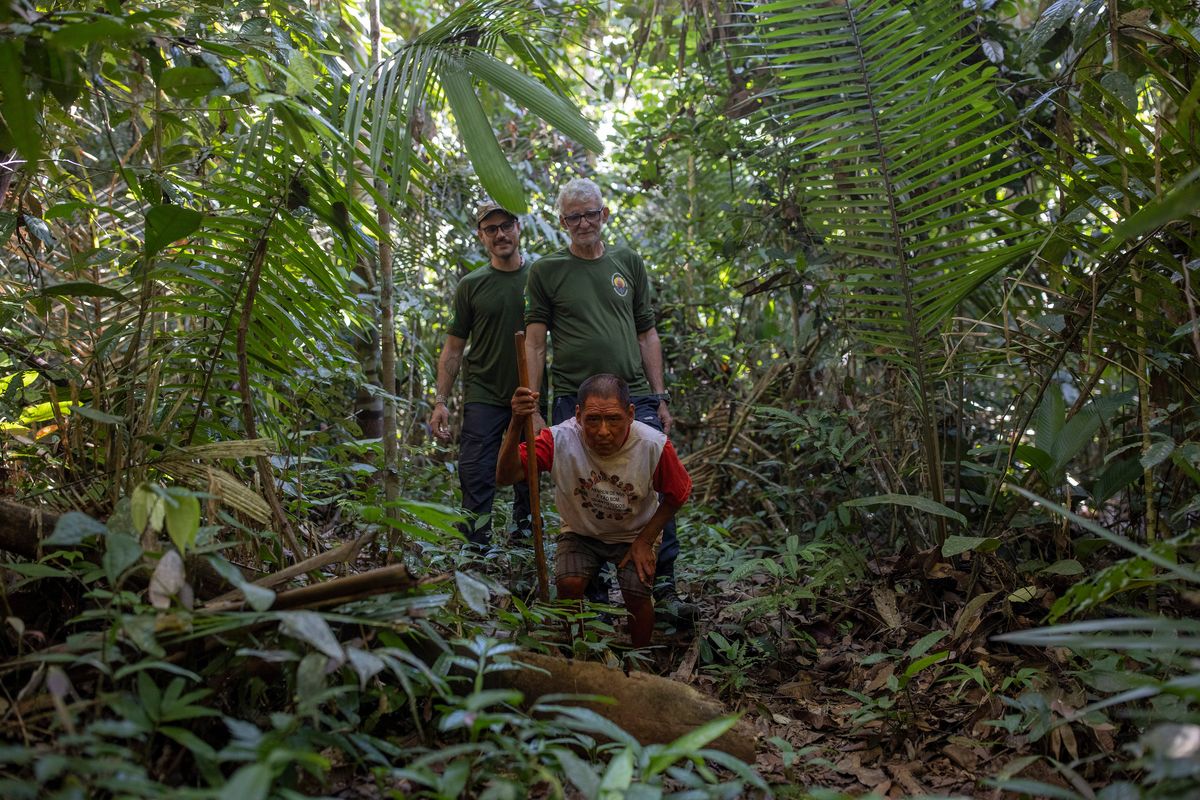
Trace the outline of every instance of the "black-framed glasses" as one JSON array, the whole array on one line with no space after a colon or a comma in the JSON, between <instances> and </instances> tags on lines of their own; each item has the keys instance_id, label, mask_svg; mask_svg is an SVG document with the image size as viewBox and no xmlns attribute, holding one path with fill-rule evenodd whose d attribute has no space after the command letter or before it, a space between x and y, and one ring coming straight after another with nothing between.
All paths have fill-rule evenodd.
<instances>
[{"instance_id":1,"label":"black-framed glasses","mask_svg":"<svg viewBox=\"0 0 1200 800\"><path fill-rule=\"evenodd\" d=\"M491 225L481 226L480 229L484 234L490 237L495 235L498 231L502 231L506 233L510 233L514 230L517 220L509 219L504 222L496 225Z\"/></svg>"},{"instance_id":2,"label":"black-framed glasses","mask_svg":"<svg viewBox=\"0 0 1200 800\"><path fill-rule=\"evenodd\" d=\"M596 223L600 218L602 213L602 209L594 209L583 212L568 215L562 217L562 221L569 227L575 227L579 225L581 221L585 219L590 223Z\"/></svg>"}]
</instances>

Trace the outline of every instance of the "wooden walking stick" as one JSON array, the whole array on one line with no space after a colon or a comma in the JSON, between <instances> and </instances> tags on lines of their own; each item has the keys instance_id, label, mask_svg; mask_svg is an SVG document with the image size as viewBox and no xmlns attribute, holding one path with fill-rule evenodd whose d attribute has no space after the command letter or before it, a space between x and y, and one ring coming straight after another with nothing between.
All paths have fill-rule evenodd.
<instances>
[{"instance_id":1,"label":"wooden walking stick","mask_svg":"<svg viewBox=\"0 0 1200 800\"><path fill-rule=\"evenodd\" d=\"M538 585L538 599L543 602L549 602L549 583L540 510L538 467L534 442L535 438L534 421L531 415L525 422L525 439L527 444L526 477L529 490L532 528ZM525 333L519 330L514 336L520 385L536 391L534 387L530 385L528 364L525 348Z\"/></svg>"}]
</instances>

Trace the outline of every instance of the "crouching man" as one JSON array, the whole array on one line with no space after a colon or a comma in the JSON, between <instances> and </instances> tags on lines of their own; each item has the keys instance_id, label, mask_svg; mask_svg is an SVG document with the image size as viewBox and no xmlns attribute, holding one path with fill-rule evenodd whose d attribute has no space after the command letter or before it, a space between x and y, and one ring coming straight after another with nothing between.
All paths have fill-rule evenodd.
<instances>
[{"instance_id":1,"label":"crouching man","mask_svg":"<svg viewBox=\"0 0 1200 800\"><path fill-rule=\"evenodd\" d=\"M554 573L559 598L583 600L587 584L606 562L615 562L624 602L631 618L630 629L633 646L648 646L654 627L653 589L658 541L663 528L690 495L691 480L666 435L637 420L627 384L618 376L602 374L589 377L578 387L575 417L540 432L534 441L539 469L550 473L555 489L555 500L561 523ZM520 442L526 419L538 410L538 393L519 386L511 399L512 416L499 452L496 478L499 485L513 484L525 477L526 445Z\"/></svg>"}]
</instances>

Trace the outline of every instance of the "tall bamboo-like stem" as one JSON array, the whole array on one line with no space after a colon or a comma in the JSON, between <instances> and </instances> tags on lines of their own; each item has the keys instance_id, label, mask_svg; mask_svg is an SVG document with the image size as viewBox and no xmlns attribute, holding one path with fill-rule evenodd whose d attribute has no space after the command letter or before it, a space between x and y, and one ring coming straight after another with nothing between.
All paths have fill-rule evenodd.
<instances>
[{"instance_id":1,"label":"tall bamboo-like stem","mask_svg":"<svg viewBox=\"0 0 1200 800\"><path fill-rule=\"evenodd\" d=\"M269 232L287 196L285 189L269 215L250 256L246 278L246 291L236 335L236 352L239 380L239 390L244 430L247 439L257 439L256 419L253 406L247 342L252 313L259 286L268 248ZM300 543L292 529L280 502L274 480L274 473L269 460L264 454L255 458L261 484L261 491L271 510L274 521L284 542L292 549L294 557L302 560L306 555Z\"/></svg>"},{"instance_id":2,"label":"tall bamboo-like stem","mask_svg":"<svg viewBox=\"0 0 1200 800\"><path fill-rule=\"evenodd\" d=\"M1151 448L1151 402L1149 380L1149 362L1146 351L1146 322L1143 307L1143 276L1140 268L1135 261L1131 266L1131 278L1134 289L1134 311L1137 342L1136 353L1136 371L1142 453L1146 453ZM1151 467L1143 470L1146 535L1146 542L1154 541L1157 525L1157 509L1155 499L1155 488ZM1118 71L1120 66L1118 0L1107 0L1111 64L1114 72ZM1129 176L1127 166L1122 162L1122 188L1126 190L1124 194L1124 210L1127 218L1132 212L1128 197Z\"/></svg>"},{"instance_id":3,"label":"tall bamboo-like stem","mask_svg":"<svg viewBox=\"0 0 1200 800\"><path fill-rule=\"evenodd\" d=\"M377 219L380 230L378 251L379 263L379 293L381 332L381 378L384 390L384 402L382 432L384 466L383 477L387 517L394 519L398 517L397 501L399 497L398 450L395 395L396 385L396 341L394 310L394 280L391 235L392 220L387 200L391 195L386 178L377 172L375 179L376 190L381 199L377 208ZM382 60L381 44L381 25L379 0L370 0L371 61L374 66ZM396 543L394 531L389 537L389 559Z\"/></svg>"}]
</instances>

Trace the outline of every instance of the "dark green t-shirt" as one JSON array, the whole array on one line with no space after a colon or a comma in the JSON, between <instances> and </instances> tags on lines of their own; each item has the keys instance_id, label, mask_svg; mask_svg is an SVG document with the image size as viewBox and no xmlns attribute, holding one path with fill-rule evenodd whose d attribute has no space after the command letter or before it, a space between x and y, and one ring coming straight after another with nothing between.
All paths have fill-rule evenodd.
<instances>
[{"instance_id":1,"label":"dark green t-shirt","mask_svg":"<svg viewBox=\"0 0 1200 800\"><path fill-rule=\"evenodd\" d=\"M531 269L527 261L520 269L508 273L486 264L463 277L457 287L454 300L454 315L449 327L449 334L468 340L469 346L463 361L464 401L507 407L518 384L518 376L514 334L524 329L523 316L525 284Z\"/></svg>"},{"instance_id":2,"label":"dark green t-shirt","mask_svg":"<svg viewBox=\"0 0 1200 800\"><path fill-rule=\"evenodd\" d=\"M637 336L655 326L649 279L641 257L627 247L608 247L598 260L585 260L572 255L566 248L541 258L533 267L527 284L525 323L544 323L550 332L552 347L551 373L556 396L575 394L582 381L596 373L611 373L625 379L633 395L646 395L651 391L644 372Z\"/></svg>"}]
</instances>

